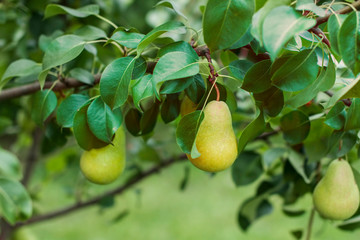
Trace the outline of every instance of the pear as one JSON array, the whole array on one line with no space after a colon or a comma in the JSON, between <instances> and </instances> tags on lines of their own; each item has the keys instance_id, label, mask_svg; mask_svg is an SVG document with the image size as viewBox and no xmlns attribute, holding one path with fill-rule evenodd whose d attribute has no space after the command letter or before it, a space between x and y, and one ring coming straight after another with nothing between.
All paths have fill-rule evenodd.
<instances>
[{"instance_id":1,"label":"pear","mask_svg":"<svg viewBox=\"0 0 360 240\"><path fill-rule=\"evenodd\" d=\"M349 218L357 211L359 204L359 190L357 185L351 168L349 164L346 160L342 160L338 159L331 162L324 177L320 181L315 188L313 195L313 200L315 207L319 214L325 218L336 220L343 220Z\"/></svg>"},{"instance_id":2,"label":"pear","mask_svg":"<svg viewBox=\"0 0 360 240\"><path fill-rule=\"evenodd\" d=\"M226 103L222 101L210 101L204 109L204 118L199 127L196 140L196 146L201 156L197 158L193 159L188 155L189 160L199 169L210 172L217 172L225 169L232 165L238 155L237 142L232 125L231 113Z\"/></svg>"},{"instance_id":3,"label":"pear","mask_svg":"<svg viewBox=\"0 0 360 240\"><path fill-rule=\"evenodd\" d=\"M87 179L92 182L98 184L108 184L116 180L120 176L124 169L125 165L125 160L126 156L125 152L126 148L125 143L125 135L123 127L121 127L116 131L113 143L105 146L101 148L97 148L86 151L82 154L80 161L80 167L82 172Z\"/></svg>"},{"instance_id":4,"label":"pear","mask_svg":"<svg viewBox=\"0 0 360 240\"><path fill-rule=\"evenodd\" d=\"M189 97L185 96L182 101L180 108L180 113L182 117L190 113L194 112L197 108L197 104L194 103Z\"/></svg>"}]
</instances>

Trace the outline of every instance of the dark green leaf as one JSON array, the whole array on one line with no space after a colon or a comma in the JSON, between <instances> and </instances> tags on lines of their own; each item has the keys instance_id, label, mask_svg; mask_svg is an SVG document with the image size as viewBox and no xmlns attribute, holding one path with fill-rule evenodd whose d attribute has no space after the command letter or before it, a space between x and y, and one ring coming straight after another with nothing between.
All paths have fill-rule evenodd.
<instances>
[{"instance_id":1,"label":"dark green leaf","mask_svg":"<svg viewBox=\"0 0 360 240\"><path fill-rule=\"evenodd\" d=\"M199 71L198 57L188 53L184 52L170 52L161 57L155 67L153 75L153 80L155 84L157 91L160 89L162 83L169 80L184 78L196 75Z\"/></svg>"},{"instance_id":2,"label":"dark green leaf","mask_svg":"<svg viewBox=\"0 0 360 240\"><path fill-rule=\"evenodd\" d=\"M317 60L315 52L310 49L302 51L296 55L292 57L276 71L272 77L273 84L282 90L292 92L302 90L308 86L316 79L318 72Z\"/></svg>"},{"instance_id":3,"label":"dark green leaf","mask_svg":"<svg viewBox=\"0 0 360 240\"><path fill-rule=\"evenodd\" d=\"M345 104L341 101L337 103L336 103L328 113L326 116L326 119L324 123L336 130L339 130L343 128L345 124L346 118Z\"/></svg>"},{"instance_id":4,"label":"dark green leaf","mask_svg":"<svg viewBox=\"0 0 360 240\"><path fill-rule=\"evenodd\" d=\"M68 97L62 101L57 110L57 123L63 127L67 127L69 128L73 126L73 120L76 113L79 109L85 102L89 100L89 96L77 94L73 94Z\"/></svg>"},{"instance_id":5,"label":"dark green leaf","mask_svg":"<svg viewBox=\"0 0 360 240\"><path fill-rule=\"evenodd\" d=\"M265 128L265 121L263 113L259 110L257 109L256 117L255 118L252 122L248 124L244 130L243 130L239 139L238 148L238 152L240 153L244 149L248 142L252 140L262 133Z\"/></svg>"},{"instance_id":6,"label":"dark green leaf","mask_svg":"<svg viewBox=\"0 0 360 240\"><path fill-rule=\"evenodd\" d=\"M247 60L238 60L231 62L229 66L229 69L232 76L240 80L242 82L245 76L245 75L248 71L253 65L254 63L251 62Z\"/></svg>"},{"instance_id":7,"label":"dark green leaf","mask_svg":"<svg viewBox=\"0 0 360 240\"><path fill-rule=\"evenodd\" d=\"M254 38L251 33L251 28L250 26L243 36L229 48L232 49L237 49L242 47L250 43Z\"/></svg>"},{"instance_id":8,"label":"dark green leaf","mask_svg":"<svg viewBox=\"0 0 360 240\"><path fill-rule=\"evenodd\" d=\"M141 77L146 73L147 65L146 60L142 57L141 56L137 58L135 62L132 74L132 79L137 79Z\"/></svg>"},{"instance_id":9,"label":"dark green leaf","mask_svg":"<svg viewBox=\"0 0 360 240\"><path fill-rule=\"evenodd\" d=\"M132 77L133 70L136 59L131 57L124 57L115 60L107 66L102 74L100 82L100 90L101 96L104 102L109 105L112 109L120 107L125 103L128 97L128 93L130 81Z\"/></svg>"},{"instance_id":10,"label":"dark green leaf","mask_svg":"<svg viewBox=\"0 0 360 240\"><path fill-rule=\"evenodd\" d=\"M358 12L351 12L348 16L344 21L341 27L338 35L338 39L339 49L343 60L346 65L353 71L354 75L357 75L360 71L359 50L358 46L360 45L360 38L359 21L360 21Z\"/></svg>"},{"instance_id":11,"label":"dark green leaf","mask_svg":"<svg viewBox=\"0 0 360 240\"><path fill-rule=\"evenodd\" d=\"M193 76L191 77L179 79L174 80L165 82L164 83L161 88L160 91L161 94L170 94L177 93L181 92L187 88L196 81L194 80L195 76Z\"/></svg>"},{"instance_id":12,"label":"dark green leaf","mask_svg":"<svg viewBox=\"0 0 360 240\"><path fill-rule=\"evenodd\" d=\"M63 14L69 14L76 17L80 18L84 18L93 15L99 14L99 6L94 4L93 5L89 5L76 9L71 8L64 6L63 6L56 4L48 4L45 10L44 18L48 18L56 15Z\"/></svg>"},{"instance_id":13,"label":"dark green leaf","mask_svg":"<svg viewBox=\"0 0 360 240\"><path fill-rule=\"evenodd\" d=\"M180 107L181 103L178 97L178 94L169 94L161 106L161 117L165 123L167 123L171 122L177 118L179 116L180 112Z\"/></svg>"},{"instance_id":14,"label":"dark green leaf","mask_svg":"<svg viewBox=\"0 0 360 240\"><path fill-rule=\"evenodd\" d=\"M146 47L150 44L158 37L164 33L170 31L182 31L184 30L184 26L182 23L173 21L169 21L153 29L152 31L145 35L139 43L137 47L137 54L139 55L144 51Z\"/></svg>"},{"instance_id":15,"label":"dark green leaf","mask_svg":"<svg viewBox=\"0 0 360 240\"><path fill-rule=\"evenodd\" d=\"M308 177L305 172L305 157L292 149L289 149L288 156L289 161L292 166L301 177L302 177L305 182L305 183L309 184L310 183L310 179Z\"/></svg>"},{"instance_id":16,"label":"dark green leaf","mask_svg":"<svg viewBox=\"0 0 360 240\"><path fill-rule=\"evenodd\" d=\"M338 55L340 55L339 45L338 38L340 27L344 21L346 17L346 15L334 14L332 14L328 20L327 26L329 33L329 38L331 45L331 50L337 54Z\"/></svg>"},{"instance_id":17,"label":"dark green leaf","mask_svg":"<svg viewBox=\"0 0 360 240\"><path fill-rule=\"evenodd\" d=\"M351 105L348 110L348 111L344 128L345 131L355 129L359 129L360 127L360 98L355 98L353 99L352 100Z\"/></svg>"},{"instance_id":18,"label":"dark green leaf","mask_svg":"<svg viewBox=\"0 0 360 240\"><path fill-rule=\"evenodd\" d=\"M290 112L282 117L280 121L280 125L283 132L284 139L291 144L296 144L300 143L304 140L305 140L309 133L310 129L310 122L308 116L306 115L302 112L298 110L293 110L295 111Z\"/></svg>"},{"instance_id":19,"label":"dark green leaf","mask_svg":"<svg viewBox=\"0 0 360 240\"><path fill-rule=\"evenodd\" d=\"M237 187L238 186L247 185L253 182L260 177L263 171L261 160L261 156L254 152L243 151L245 152L240 153L232 166L232 177L233 181Z\"/></svg>"},{"instance_id":20,"label":"dark green leaf","mask_svg":"<svg viewBox=\"0 0 360 240\"><path fill-rule=\"evenodd\" d=\"M315 25L316 21L313 19L303 17L300 13L296 12L292 7L286 6L281 6L273 9L268 13L263 22L263 39L265 47L270 54L272 61L276 58L285 44L296 34L309 29Z\"/></svg>"},{"instance_id":21,"label":"dark green leaf","mask_svg":"<svg viewBox=\"0 0 360 240\"><path fill-rule=\"evenodd\" d=\"M249 27L251 23L251 19L254 12L255 5L253 0L225 0L221 1L213 0L209 0L207 4L206 9L204 15L203 24L204 38L205 42L209 48L213 51L219 49L225 49L230 47L240 39L245 33Z\"/></svg>"},{"instance_id":22,"label":"dark green leaf","mask_svg":"<svg viewBox=\"0 0 360 240\"><path fill-rule=\"evenodd\" d=\"M12 180L3 178L0 178L0 206L1 214L9 223L14 224L18 221L28 219L32 214L32 204L31 199L28 193L21 183L17 181Z\"/></svg>"},{"instance_id":23,"label":"dark green leaf","mask_svg":"<svg viewBox=\"0 0 360 240\"><path fill-rule=\"evenodd\" d=\"M180 42L175 42L168 45L164 47L159 50L158 55L159 58L163 56L168 53L173 52L184 52L189 54L195 59L199 58L196 52L189 43L188 43L184 41L178 41Z\"/></svg>"},{"instance_id":24,"label":"dark green leaf","mask_svg":"<svg viewBox=\"0 0 360 240\"><path fill-rule=\"evenodd\" d=\"M32 113L32 118L38 125L42 125L43 123L50 115L55 109L57 105L57 100L56 96L54 92L50 90L45 90L43 91L39 91L33 95L31 100L32 104L32 108L31 115Z\"/></svg>"},{"instance_id":25,"label":"dark green leaf","mask_svg":"<svg viewBox=\"0 0 360 240\"><path fill-rule=\"evenodd\" d=\"M298 94L291 98L287 101L288 104L294 107L298 107L304 105L315 97L316 97L319 92L322 91L326 91L328 90L334 85L336 77L336 70L334 62L330 59L327 67L325 71L323 68L320 74L315 81Z\"/></svg>"},{"instance_id":26,"label":"dark green leaf","mask_svg":"<svg viewBox=\"0 0 360 240\"><path fill-rule=\"evenodd\" d=\"M128 131L134 136L139 136L141 132L140 122L142 115L140 111L136 109L132 108L126 113L125 118L125 123Z\"/></svg>"},{"instance_id":27,"label":"dark green leaf","mask_svg":"<svg viewBox=\"0 0 360 240\"><path fill-rule=\"evenodd\" d=\"M99 39L106 39L107 37L106 33L101 29L90 25L86 25L78 29L74 32L74 34L82 38L83 40L88 41Z\"/></svg>"},{"instance_id":28,"label":"dark green leaf","mask_svg":"<svg viewBox=\"0 0 360 240\"><path fill-rule=\"evenodd\" d=\"M74 117L73 126L73 130L75 138L76 139L79 146L85 150L90 150L94 148L98 148L103 147L107 145L108 144L98 139L92 132L89 127L87 120L87 111L89 107L90 103L86 103L88 104L83 105L77 112Z\"/></svg>"},{"instance_id":29,"label":"dark green leaf","mask_svg":"<svg viewBox=\"0 0 360 240\"><path fill-rule=\"evenodd\" d=\"M154 90L152 80L152 75L146 75L141 78L137 79L135 83L132 88L133 99L135 107L140 110L141 110L140 105L141 100L145 99L154 95Z\"/></svg>"},{"instance_id":30,"label":"dark green leaf","mask_svg":"<svg viewBox=\"0 0 360 240\"><path fill-rule=\"evenodd\" d=\"M270 72L271 60L264 60L253 65L247 72L244 78L244 81L241 87L245 90L250 92L257 93L262 92L270 88L271 86L271 77Z\"/></svg>"},{"instance_id":31,"label":"dark green leaf","mask_svg":"<svg viewBox=\"0 0 360 240\"><path fill-rule=\"evenodd\" d=\"M197 148L195 143L198 130L201 123L204 117L204 114L200 111L195 111L193 112L188 114L183 117L180 121L176 131L176 139L177 143L184 153L191 154L193 147ZM194 158L196 158L200 156L201 155L196 155L193 157L193 155L191 156Z\"/></svg>"},{"instance_id":32,"label":"dark green leaf","mask_svg":"<svg viewBox=\"0 0 360 240\"><path fill-rule=\"evenodd\" d=\"M122 113L120 108L115 109L112 111L109 106L105 104L99 96L98 98L93 101L88 108L87 113L87 121L90 129L95 136L102 141L107 143L111 143L114 135L116 131L120 126L122 122Z\"/></svg>"},{"instance_id":33,"label":"dark green leaf","mask_svg":"<svg viewBox=\"0 0 360 240\"><path fill-rule=\"evenodd\" d=\"M204 81L200 74L196 74L198 75L195 75L192 83L185 90L185 92L190 99L195 103L199 103L203 96L205 92L205 86Z\"/></svg>"},{"instance_id":34,"label":"dark green leaf","mask_svg":"<svg viewBox=\"0 0 360 240\"><path fill-rule=\"evenodd\" d=\"M284 95L282 91L276 87L271 87L271 88L265 91L266 92L257 93L253 95L256 101L258 107L263 109L264 112L268 115L272 117L276 116L280 113L283 108L284 104Z\"/></svg>"},{"instance_id":35,"label":"dark green leaf","mask_svg":"<svg viewBox=\"0 0 360 240\"><path fill-rule=\"evenodd\" d=\"M151 132L152 132L155 127L156 124L159 111L159 104L160 103L156 102L151 106L152 107L144 112L140 121L141 135L145 135L150 133Z\"/></svg>"}]
</instances>

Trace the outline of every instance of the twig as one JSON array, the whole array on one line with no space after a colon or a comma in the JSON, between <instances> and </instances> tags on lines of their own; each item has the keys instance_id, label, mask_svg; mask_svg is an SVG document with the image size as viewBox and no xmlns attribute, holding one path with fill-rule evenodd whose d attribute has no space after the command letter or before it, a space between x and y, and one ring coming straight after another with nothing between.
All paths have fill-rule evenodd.
<instances>
[{"instance_id":1,"label":"twig","mask_svg":"<svg viewBox=\"0 0 360 240\"><path fill-rule=\"evenodd\" d=\"M39 151L38 149L41 142L42 132L39 128L37 128L34 130L33 137L33 141L32 145L29 150L27 160L26 158L24 174L22 181L23 185L26 186L28 185L29 181L33 171L33 168L38 157L38 153Z\"/></svg>"},{"instance_id":2,"label":"twig","mask_svg":"<svg viewBox=\"0 0 360 240\"><path fill-rule=\"evenodd\" d=\"M347 106L351 106L351 102L352 103L350 99L342 99L341 101ZM325 91L324 93L331 97L333 96L333 93L329 91Z\"/></svg>"},{"instance_id":3,"label":"twig","mask_svg":"<svg viewBox=\"0 0 360 240\"><path fill-rule=\"evenodd\" d=\"M326 43L324 44L328 45L329 48L331 48L331 46L330 42L327 38L323 31L318 27L314 27L308 30L309 32L313 33L321 38L323 43Z\"/></svg>"},{"instance_id":4,"label":"twig","mask_svg":"<svg viewBox=\"0 0 360 240\"><path fill-rule=\"evenodd\" d=\"M316 19L316 25L313 27L315 28L319 26L321 24L327 22L330 16L334 14L332 13L322 17L320 17ZM349 6L347 6L335 12L337 14L345 14L350 12L354 10ZM356 9L360 8L360 1L357 1L351 4Z\"/></svg>"},{"instance_id":5,"label":"twig","mask_svg":"<svg viewBox=\"0 0 360 240\"><path fill-rule=\"evenodd\" d=\"M314 220L315 212L315 208L313 207L311 211L307 227L306 238L306 240L310 240L311 238L312 228Z\"/></svg>"},{"instance_id":6,"label":"twig","mask_svg":"<svg viewBox=\"0 0 360 240\"><path fill-rule=\"evenodd\" d=\"M25 222L19 223L14 227L19 227L24 225L28 225L40 222L62 216L81 209L98 203L106 197L116 195L122 194L126 190L150 176L158 172L164 168L169 166L175 163L186 159L186 155L182 155L175 158L172 158L162 162L156 166L144 172L140 173L123 185L118 188L109 191L101 195L84 202L80 202L68 207L48 213L42 215L34 216Z\"/></svg>"}]
</instances>

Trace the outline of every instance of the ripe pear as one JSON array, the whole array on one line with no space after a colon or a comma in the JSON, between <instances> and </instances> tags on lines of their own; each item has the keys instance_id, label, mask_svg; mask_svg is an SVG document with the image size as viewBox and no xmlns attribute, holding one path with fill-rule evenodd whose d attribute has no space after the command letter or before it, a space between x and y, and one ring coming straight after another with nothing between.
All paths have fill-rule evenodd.
<instances>
[{"instance_id":1,"label":"ripe pear","mask_svg":"<svg viewBox=\"0 0 360 240\"><path fill-rule=\"evenodd\" d=\"M204 109L204 118L199 127L196 140L196 146L201 156L197 158L193 159L188 155L189 160L199 169L210 172L217 172L225 169L232 165L238 155L237 142L232 125L231 113L226 103L222 101L210 101Z\"/></svg>"},{"instance_id":2,"label":"ripe pear","mask_svg":"<svg viewBox=\"0 0 360 240\"><path fill-rule=\"evenodd\" d=\"M120 176L124 169L125 165L126 152L125 139L125 135L123 127L121 127L116 131L113 143L105 146L101 148L92 149L83 153L81 157L80 163L80 167L82 172L87 179L92 182L98 184L108 184L116 180Z\"/></svg>"},{"instance_id":3,"label":"ripe pear","mask_svg":"<svg viewBox=\"0 0 360 240\"><path fill-rule=\"evenodd\" d=\"M359 204L359 190L357 185L351 168L349 164L346 160L333 160L329 166L324 176L316 186L313 195L313 200L315 207L319 214L325 218L336 220L343 220L349 218L357 211Z\"/></svg>"},{"instance_id":4,"label":"ripe pear","mask_svg":"<svg viewBox=\"0 0 360 240\"><path fill-rule=\"evenodd\" d=\"M180 114L182 117L190 113L194 112L197 108L197 104L196 104L188 97L186 95L182 101L180 108Z\"/></svg>"}]
</instances>

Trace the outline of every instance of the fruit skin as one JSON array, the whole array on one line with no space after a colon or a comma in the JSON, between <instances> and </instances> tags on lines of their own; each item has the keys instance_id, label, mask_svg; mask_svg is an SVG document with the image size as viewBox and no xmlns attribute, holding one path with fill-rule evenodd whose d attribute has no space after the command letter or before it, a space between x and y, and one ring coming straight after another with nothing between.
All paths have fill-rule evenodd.
<instances>
[{"instance_id":1,"label":"fruit skin","mask_svg":"<svg viewBox=\"0 0 360 240\"><path fill-rule=\"evenodd\" d=\"M120 176L124 169L125 165L126 154L125 137L125 133L123 127L120 127L115 134L113 145L110 144L104 147L90 150L83 153L80 160L80 167L82 172L87 179L92 182L98 184L108 184L116 180Z\"/></svg>"},{"instance_id":2,"label":"fruit skin","mask_svg":"<svg viewBox=\"0 0 360 240\"><path fill-rule=\"evenodd\" d=\"M226 103L222 101L210 101L204 109L204 118L200 125L197 135L196 142L196 146L201 155L199 158L193 159L188 155L189 160L197 167L202 170L210 172L217 172L225 169L232 165L238 155L237 142L232 125L231 113Z\"/></svg>"},{"instance_id":3,"label":"fruit skin","mask_svg":"<svg viewBox=\"0 0 360 240\"><path fill-rule=\"evenodd\" d=\"M180 114L182 117L190 113L194 112L197 108L197 104L194 103L189 97L185 96L181 104L180 109Z\"/></svg>"},{"instance_id":4,"label":"fruit skin","mask_svg":"<svg viewBox=\"0 0 360 240\"><path fill-rule=\"evenodd\" d=\"M346 160L333 160L329 166L325 175L316 186L313 195L313 199L316 210L325 218L336 220L343 220L349 218L357 211L359 204L359 190L357 185L351 168L349 164Z\"/></svg>"},{"instance_id":5,"label":"fruit skin","mask_svg":"<svg viewBox=\"0 0 360 240\"><path fill-rule=\"evenodd\" d=\"M30 229L26 227L21 227L21 228L16 230L12 233L11 240L36 240L38 239Z\"/></svg>"}]
</instances>

